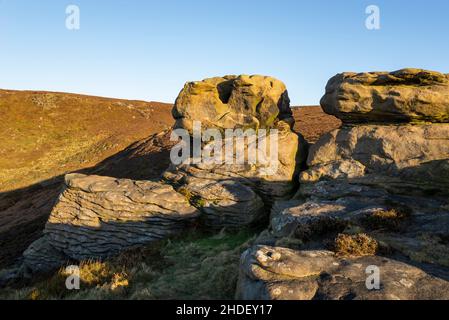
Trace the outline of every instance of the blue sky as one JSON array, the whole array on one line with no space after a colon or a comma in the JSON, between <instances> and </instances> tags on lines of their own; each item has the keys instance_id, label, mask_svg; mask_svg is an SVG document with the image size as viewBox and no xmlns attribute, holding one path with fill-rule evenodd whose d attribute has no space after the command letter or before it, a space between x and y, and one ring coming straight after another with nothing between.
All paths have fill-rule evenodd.
<instances>
[{"instance_id":1,"label":"blue sky","mask_svg":"<svg viewBox=\"0 0 449 320\"><path fill-rule=\"evenodd\" d=\"M81 93L122 98L173 102L185 82L224 74L262 74L275 76L286 83L293 105L318 104L328 79L336 73L347 71L395 70L405 67L418 67L449 73L449 0L412 1L408 0L316 0L312 1L288 0L111 0L0 0L0 88L45 90ZM80 30L71 31L65 28L66 10L68 4L78 5L81 13ZM365 7L376 4L380 9L381 30L368 30L365 26Z\"/></svg>"}]
</instances>

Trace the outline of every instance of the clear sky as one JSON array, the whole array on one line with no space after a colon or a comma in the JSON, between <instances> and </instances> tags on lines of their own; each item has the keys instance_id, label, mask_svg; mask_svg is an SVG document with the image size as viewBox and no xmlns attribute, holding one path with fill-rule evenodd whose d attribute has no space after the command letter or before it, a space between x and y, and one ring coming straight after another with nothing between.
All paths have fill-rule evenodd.
<instances>
[{"instance_id":1,"label":"clear sky","mask_svg":"<svg viewBox=\"0 0 449 320\"><path fill-rule=\"evenodd\" d=\"M173 102L185 82L225 74L261 74L274 76L286 83L293 105L318 104L328 79L335 74L344 71L373 71L394 70L406 67L418 67L449 73L449 1L445 0L309 0L114 0L0 0L0 88L48 90L81 93L122 98ZM72 3L80 7L80 30L71 31L66 28L66 7ZM367 30L365 8L370 5L377 5L380 10L380 30Z\"/></svg>"}]
</instances>

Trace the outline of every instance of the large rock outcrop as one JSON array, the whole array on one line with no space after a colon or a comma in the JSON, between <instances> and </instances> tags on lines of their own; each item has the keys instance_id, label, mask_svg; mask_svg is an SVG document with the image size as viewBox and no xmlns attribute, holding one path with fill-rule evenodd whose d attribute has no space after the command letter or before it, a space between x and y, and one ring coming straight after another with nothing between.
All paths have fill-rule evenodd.
<instances>
[{"instance_id":1,"label":"large rock outcrop","mask_svg":"<svg viewBox=\"0 0 449 320\"><path fill-rule=\"evenodd\" d=\"M109 257L127 249L178 234L199 215L198 210L191 206L183 195L176 192L170 185L148 181L136 181L106 177L73 174L66 176L66 186L53 209L44 231L44 237L38 240L30 246L24 254L25 264L32 270L40 271L49 270L68 260L99 259Z\"/></svg>"},{"instance_id":2,"label":"large rock outcrop","mask_svg":"<svg viewBox=\"0 0 449 320\"><path fill-rule=\"evenodd\" d=\"M291 132L287 124L284 129L263 139L269 147L270 143L274 143L271 139L278 139L278 151L272 157L269 153L265 160L250 164L244 158L239 163L238 155L232 160L236 163L229 164L223 161L193 164L172 165L164 174L164 178L182 192L188 195L193 200L192 204L202 210L204 214L203 219L207 226L218 228L226 227L237 228L260 221L266 214L267 210L263 204L269 205L274 201L291 197L294 193L297 185L294 181L298 168L298 164L305 159L298 159L299 155L304 154L304 150L298 150L299 146L305 147L305 142L296 134ZM257 152L252 148L256 142L246 141L241 144L246 152L240 154L243 158L248 152ZM228 139L225 139L222 145L222 152L224 153ZM213 149L213 142L204 147ZM234 147L238 141L233 141Z\"/></svg>"},{"instance_id":3,"label":"large rock outcrop","mask_svg":"<svg viewBox=\"0 0 449 320\"><path fill-rule=\"evenodd\" d=\"M449 75L420 69L404 69L395 72L345 73L339 74L330 79L326 87L326 93L322 99L321 104L325 112L335 116L347 123L372 122L403 122L416 121L449 122Z\"/></svg>"},{"instance_id":4,"label":"large rock outcrop","mask_svg":"<svg viewBox=\"0 0 449 320\"><path fill-rule=\"evenodd\" d=\"M222 134L220 139L202 143L202 151L213 150L214 160L206 162L192 156L181 164L171 166L163 175L165 180L192 199L191 203L203 212L203 220L208 227L220 229L224 227L235 228L256 223L266 216L273 201L291 197L295 191L297 184L294 180L306 159L307 144L301 135L293 132L291 128L293 124L287 91L283 83L271 77L242 75L208 79L201 81L187 83L177 99L173 111L174 116L177 120L175 127L186 130L193 136L193 121L201 121L201 130L216 129ZM239 138L226 136L223 129L241 129L244 134L253 131L245 138ZM266 146L251 163L249 155L255 155L262 144ZM267 134L260 137L260 129L265 129ZM229 144L232 154L229 156ZM244 151L239 153L237 148Z\"/></svg>"},{"instance_id":5,"label":"large rock outcrop","mask_svg":"<svg viewBox=\"0 0 449 320\"><path fill-rule=\"evenodd\" d=\"M449 92L447 75L412 69L389 73L341 74L330 80L322 104L325 111L343 120L343 127L325 135L308 151L307 170L300 173L298 194L291 200L276 202L272 208L270 229L261 234L257 242L272 247L254 247L242 256L238 297L249 299L447 299L449 255L448 245L449 233L449 124L443 123L448 120ZM378 267L381 273L381 288L370 292L365 285L365 269L369 264Z\"/></svg>"},{"instance_id":6,"label":"large rock outcrop","mask_svg":"<svg viewBox=\"0 0 449 320\"><path fill-rule=\"evenodd\" d=\"M277 119L286 120L291 120L292 116L288 94L284 83L272 77L256 75L251 76L245 75L235 76L230 76L210 78L205 80L186 83L176 100L173 111L173 115L176 120L175 128L185 128L192 133L193 121L201 121L204 128L230 129L239 128L267 128L272 126Z\"/></svg>"},{"instance_id":7,"label":"large rock outcrop","mask_svg":"<svg viewBox=\"0 0 449 320\"><path fill-rule=\"evenodd\" d=\"M33 271L46 271L57 267L69 260L101 259L117 254L121 251L181 233L195 219L208 229L239 228L257 223L266 218L269 211L268 205L274 200L288 198L294 195L298 170L304 161L307 144L302 137L291 131L292 122L288 96L284 83L273 78L260 76L229 76L224 78L215 78L187 84L177 99L173 112L176 120L176 128L185 129L191 135L193 120L201 121L203 129L254 129L257 144L266 143L265 152L257 156L257 163L239 162L237 148L241 147L248 152L255 146L252 139L239 140L235 137L225 138L221 147L226 148L226 142L232 140L234 148L230 162L208 162L192 163L193 157L180 164L171 166L163 175L163 182L133 180L75 174L66 176L65 187L50 215L42 238L32 244L24 253L24 264ZM215 145L220 141L214 140L202 145L202 150L216 150ZM261 129L266 129L269 134L260 139Z\"/></svg>"}]
</instances>

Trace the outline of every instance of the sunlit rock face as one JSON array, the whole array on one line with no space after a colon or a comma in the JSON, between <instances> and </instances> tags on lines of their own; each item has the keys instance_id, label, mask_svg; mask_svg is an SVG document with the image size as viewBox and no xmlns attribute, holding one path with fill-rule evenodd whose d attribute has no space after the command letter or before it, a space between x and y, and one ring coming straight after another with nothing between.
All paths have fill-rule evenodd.
<instances>
[{"instance_id":1,"label":"sunlit rock face","mask_svg":"<svg viewBox=\"0 0 449 320\"><path fill-rule=\"evenodd\" d=\"M195 201L191 203L203 212L203 221L210 228L220 229L224 227L237 228L254 224L267 217L271 204L276 200L287 199L293 195L297 188L297 177L299 170L305 163L308 145L302 136L292 131L293 121L287 90L282 82L272 77L256 75L252 76L233 76L217 77L194 82L188 82L180 93L173 109L173 115L176 120L175 129L186 129L190 136L195 136L196 122L200 122L202 132L211 128L222 134L218 148L223 157L221 161L209 163L193 163L193 157L178 165L172 165L163 175L164 179L178 190L188 194ZM245 134L251 131L256 139L246 138L240 139L225 136L226 129L241 129ZM210 149L216 151L217 141L203 141L203 150ZM249 161L250 155L255 156L261 143L266 146L261 158L258 153L256 162ZM243 150L243 157L236 152L237 146ZM233 154L226 154L230 144ZM266 133L262 139L260 135L262 131ZM230 158L234 161L224 161ZM264 158L268 161L260 161Z\"/></svg>"},{"instance_id":2,"label":"sunlit rock face","mask_svg":"<svg viewBox=\"0 0 449 320\"><path fill-rule=\"evenodd\" d=\"M243 253L240 264L240 273L236 296L237 299L258 300L354 300L420 300L449 299L449 282L433 276L418 268L402 262L387 258L376 256L352 257L340 257L328 250L317 250L301 251L278 247L256 246ZM370 282L369 276L373 270L381 270L378 289L369 288Z\"/></svg>"},{"instance_id":3,"label":"sunlit rock face","mask_svg":"<svg viewBox=\"0 0 449 320\"><path fill-rule=\"evenodd\" d=\"M310 150L307 162L309 169L301 173L300 178L301 185L306 188L308 184L324 180L341 179L353 183L382 186L395 192L410 193L419 193L448 194L449 186L449 124L397 125L371 125L365 124L352 127L344 127L323 136Z\"/></svg>"},{"instance_id":4,"label":"sunlit rock face","mask_svg":"<svg viewBox=\"0 0 449 320\"><path fill-rule=\"evenodd\" d=\"M307 144L301 137L291 131L287 124L280 122L277 126L278 131L275 136L270 134L263 139L267 146L267 150L270 151L270 144L274 144L275 138L277 147L274 154L268 154L262 162L260 156L255 163L250 163L242 158L250 152L258 152L251 145L256 143L246 140L240 142L235 139L225 139L220 145L221 154L225 154L226 145L229 141L234 145L239 144L244 152L234 154L231 163L226 162L224 158L218 162L202 163L189 163L178 165L172 165L163 175L164 179L175 187L178 191L186 193L195 201L191 203L204 213L203 221L210 227L220 229L224 227L235 228L252 224L266 217L270 205L276 200L287 199L294 195L297 189L296 177L300 166L304 163ZM204 147L209 147L214 141Z\"/></svg>"},{"instance_id":5,"label":"sunlit rock face","mask_svg":"<svg viewBox=\"0 0 449 320\"><path fill-rule=\"evenodd\" d=\"M449 225L449 84L446 74L415 69L406 69L395 72L345 73L336 76L330 80L321 103L324 111L343 120L343 126L321 137L309 150L306 169L299 174L299 190L295 197L287 201L277 201L272 208L270 227L256 239L258 244L242 255L237 298L249 299L447 299L449 255L448 243ZM377 266L382 272L379 290L371 290L365 285L369 265Z\"/></svg>"},{"instance_id":6,"label":"sunlit rock face","mask_svg":"<svg viewBox=\"0 0 449 320\"><path fill-rule=\"evenodd\" d=\"M290 109L290 102L285 84L272 77L256 75L251 76L245 75L236 76L231 74L230 76L210 78L200 81L188 82L178 96L173 109L173 115L176 121L175 128L183 128L192 133L194 121L201 121L204 128L230 129L239 128L271 128L277 120L292 121L292 113Z\"/></svg>"},{"instance_id":7,"label":"sunlit rock face","mask_svg":"<svg viewBox=\"0 0 449 320\"><path fill-rule=\"evenodd\" d=\"M425 121L437 123L449 122L449 76L438 72L419 69L403 69L395 72L379 72L357 73L348 72L337 75L330 79L326 87L326 93L322 99L321 104L325 112L339 118L345 123L360 123L375 122L382 123L420 121Z\"/></svg>"}]
</instances>

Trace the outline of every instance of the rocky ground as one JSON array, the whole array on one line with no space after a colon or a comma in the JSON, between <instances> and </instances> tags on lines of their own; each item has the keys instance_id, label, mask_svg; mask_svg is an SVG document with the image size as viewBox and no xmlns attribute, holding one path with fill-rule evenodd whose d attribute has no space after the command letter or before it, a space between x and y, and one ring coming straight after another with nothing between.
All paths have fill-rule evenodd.
<instances>
[{"instance_id":1,"label":"rocky ground","mask_svg":"<svg viewBox=\"0 0 449 320\"><path fill-rule=\"evenodd\" d=\"M449 111L448 76L437 72L414 69L405 69L396 72L344 73L331 78L321 101L325 114L320 107L291 108L285 85L277 79L261 76L228 76L187 83L175 103L172 114L177 128L184 128L192 135L193 121L201 121L205 127L220 130L238 128L268 129L279 134L277 157L267 156L267 162L253 164L195 163L169 164L168 153L173 144L169 140L170 130L161 131L131 145L126 149L87 168L77 168L78 173L52 179L55 183L41 184L25 190L5 193L1 216L8 224L0 238L4 242L3 265L14 264L0 273L1 285L7 286L0 297L41 299L56 298L156 298L328 299L434 299L449 298L448 235L449 128L447 122ZM68 263L80 263L84 289L74 294L61 289L67 272L61 268ZM369 270L381 273L376 289L369 289L366 281ZM214 150L224 147L212 140L202 146ZM252 141L239 141L244 150L252 148ZM272 142L271 133L264 139L269 147ZM32 217L18 223L20 214ZM40 220L32 215L38 207Z\"/></svg>"},{"instance_id":2,"label":"rocky ground","mask_svg":"<svg viewBox=\"0 0 449 320\"><path fill-rule=\"evenodd\" d=\"M2 249L0 253L0 266L4 267L15 261L28 246L40 236L55 201L60 192L64 173L73 171L138 180L157 179L169 165L169 150L173 144L169 140L169 131L162 131L172 126L174 121L171 115L172 105L153 102L148 103L65 94L42 92L27 92L0 90L0 110L6 125L2 127L2 137L10 137L1 141L2 146L0 196L0 243ZM303 134L306 139L313 142L323 133L339 126L339 120L323 113L320 107L309 106L302 108L294 108L293 112L296 122L295 129ZM93 113L96 107L105 109L103 113ZM86 147L78 141L85 139L89 142ZM41 163L39 171L35 167L36 162ZM102 141L96 145L94 140ZM57 149L61 157L56 155ZM114 124L120 120L120 125ZM92 113L98 115L91 117Z\"/></svg>"},{"instance_id":3,"label":"rocky ground","mask_svg":"<svg viewBox=\"0 0 449 320\"><path fill-rule=\"evenodd\" d=\"M326 88L326 93L321 102L325 111L338 117L344 122L342 127L324 135L309 149L306 169L299 175L299 192L290 200L277 202L272 209L270 226L256 241L257 245L245 252L242 256L237 297L248 299L449 299L448 265L449 249L446 238L449 233L448 189L449 173L449 126L445 121L449 106L448 76L436 72L414 69L406 69L390 73L343 73L331 79ZM380 282L376 290L368 290L365 280L372 267L379 271Z\"/></svg>"}]
</instances>

